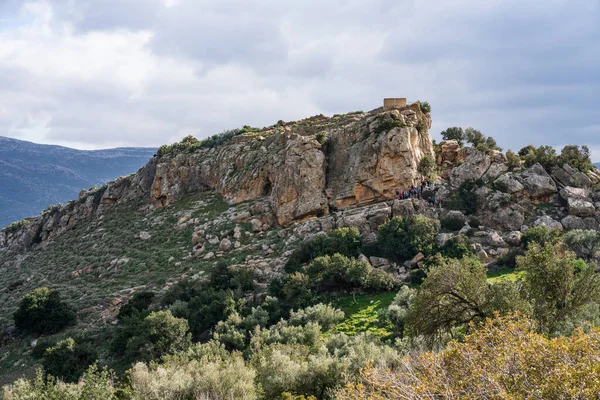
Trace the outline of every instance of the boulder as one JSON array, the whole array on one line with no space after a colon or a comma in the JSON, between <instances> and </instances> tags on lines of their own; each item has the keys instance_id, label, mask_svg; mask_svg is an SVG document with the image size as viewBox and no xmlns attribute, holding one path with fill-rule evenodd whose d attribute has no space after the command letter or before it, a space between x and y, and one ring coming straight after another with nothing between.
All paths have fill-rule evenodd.
<instances>
[{"instance_id":1,"label":"boulder","mask_svg":"<svg viewBox=\"0 0 600 400\"><path fill-rule=\"evenodd\" d=\"M564 164L562 167L558 166L554 166L551 170L551 174L554 179L562 185L580 188L589 188L592 184L592 180L586 175L577 169L574 168L567 164Z\"/></svg>"},{"instance_id":2,"label":"boulder","mask_svg":"<svg viewBox=\"0 0 600 400\"><path fill-rule=\"evenodd\" d=\"M599 230L599 225L598 221L594 218L590 217L586 218L582 218L574 215L569 215L561 220L562 226L567 230L581 229L582 230Z\"/></svg>"},{"instance_id":3,"label":"boulder","mask_svg":"<svg viewBox=\"0 0 600 400\"><path fill-rule=\"evenodd\" d=\"M416 212L412 199L404 199L400 200L394 200L392 208L392 215L395 216L403 216L403 217L415 214Z\"/></svg>"},{"instance_id":4,"label":"boulder","mask_svg":"<svg viewBox=\"0 0 600 400\"><path fill-rule=\"evenodd\" d=\"M434 239L437 246L442 247L454 236L452 233L438 233L440 234L436 235Z\"/></svg>"},{"instance_id":5,"label":"boulder","mask_svg":"<svg viewBox=\"0 0 600 400\"><path fill-rule=\"evenodd\" d=\"M387 268L391 266L391 263L387 259L379 257L377 257L371 256L373 257L369 257L370 264L375 268Z\"/></svg>"},{"instance_id":6,"label":"boulder","mask_svg":"<svg viewBox=\"0 0 600 400\"><path fill-rule=\"evenodd\" d=\"M138 236L140 240L148 240L152 237L150 233L146 231L141 231Z\"/></svg>"},{"instance_id":7,"label":"boulder","mask_svg":"<svg viewBox=\"0 0 600 400\"><path fill-rule=\"evenodd\" d=\"M521 243L522 233L519 231L512 231L507 234L504 238L505 242L514 247L519 246Z\"/></svg>"},{"instance_id":8,"label":"boulder","mask_svg":"<svg viewBox=\"0 0 600 400\"><path fill-rule=\"evenodd\" d=\"M467 155L463 163L459 166L453 169L450 179L451 185L456 188L460 186L464 182L470 180L476 180L482 178L492 163L490 157L483 152L472 148L467 150Z\"/></svg>"},{"instance_id":9,"label":"boulder","mask_svg":"<svg viewBox=\"0 0 600 400\"><path fill-rule=\"evenodd\" d=\"M549 202L558 191L557 187L554 181L540 164L537 163L531 167L516 177L518 178L523 185L528 193L531 200L535 202Z\"/></svg>"},{"instance_id":10,"label":"boulder","mask_svg":"<svg viewBox=\"0 0 600 400\"><path fill-rule=\"evenodd\" d=\"M502 175L508 171L508 166L503 163L495 162L491 164L491 165L483 176L482 178L484 182L492 182L496 180Z\"/></svg>"},{"instance_id":11,"label":"boulder","mask_svg":"<svg viewBox=\"0 0 600 400\"><path fill-rule=\"evenodd\" d=\"M596 215L596 208L592 202L580 199L572 198L567 199L567 206L569 214L574 216L583 217L590 217Z\"/></svg>"},{"instance_id":12,"label":"boulder","mask_svg":"<svg viewBox=\"0 0 600 400\"><path fill-rule=\"evenodd\" d=\"M418 253L418 254L414 256L411 260L404 262L404 266L409 269L413 269L418 268L420 263L425 259L425 257L423 253Z\"/></svg>"},{"instance_id":13,"label":"boulder","mask_svg":"<svg viewBox=\"0 0 600 400\"><path fill-rule=\"evenodd\" d=\"M531 225L532 227L543 226L544 226L552 230L557 230L562 231L563 229L563 225L562 223L555 220L551 217L546 215L544 215L535 220Z\"/></svg>"},{"instance_id":14,"label":"boulder","mask_svg":"<svg viewBox=\"0 0 600 400\"><path fill-rule=\"evenodd\" d=\"M508 245L500 235L495 231L492 230L488 231L483 231L475 232L474 236L473 236L472 240L485 246L494 247L508 247Z\"/></svg>"},{"instance_id":15,"label":"boulder","mask_svg":"<svg viewBox=\"0 0 600 400\"><path fill-rule=\"evenodd\" d=\"M461 223L465 223L466 219L465 215L460 211L455 210L451 210L446 214L444 218L450 220L456 221L460 221Z\"/></svg>"},{"instance_id":16,"label":"boulder","mask_svg":"<svg viewBox=\"0 0 600 400\"><path fill-rule=\"evenodd\" d=\"M232 242L227 238L223 238L225 239L222 239L219 245L219 250L225 252L229 251L230 250L232 246Z\"/></svg>"},{"instance_id":17,"label":"boulder","mask_svg":"<svg viewBox=\"0 0 600 400\"><path fill-rule=\"evenodd\" d=\"M512 194L518 193L524 191L525 187L516 179L512 173L508 173L500 176L499 178L494 181L494 187L499 190L505 193Z\"/></svg>"}]
</instances>

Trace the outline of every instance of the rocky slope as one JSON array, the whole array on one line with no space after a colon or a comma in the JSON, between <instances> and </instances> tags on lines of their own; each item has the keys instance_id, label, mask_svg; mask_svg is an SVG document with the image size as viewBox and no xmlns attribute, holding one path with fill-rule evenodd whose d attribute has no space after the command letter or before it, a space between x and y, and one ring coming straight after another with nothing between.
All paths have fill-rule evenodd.
<instances>
[{"instance_id":1,"label":"rocky slope","mask_svg":"<svg viewBox=\"0 0 600 400\"><path fill-rule=\"evenodd\" d=\"M57 146L41 145L0 136L0 228L28 216L36 215L50 204L63 203L76 197L81 189L102 184L119 176L128 174L135 171L145 164L155 154L155 149L139 148L122 148L93 151L83 151Z\"/></svg>"},{"instance_id":2,"label":"rocky slope","mask_svg":"<svg viewBox=\"0 0 600 400\"><path fill-rule=\"evenodd\" d=\"M266 222L273 217L278 225L284 226L334 211L393 199L397 188L406 188L420 179L417 169L419 160L426 154L432 155L433 151L428 130L431 124L430 115L422 113L418 102L398 110L362 112L328 118L319 116L292 123L282 123L262 131L235 137L223 145L191 152L182 152L155 157L137 173L112 181L100 189L80 194L79 199L64 206L47 210L42 216L26 219L0 232L0 253L12 250L26 249L68 229L75 227L80 221L100 216L114 205L140 199L148 209L158 209L174 202L187 194L209 190L219 194L232 203L266 198L269 210L262 219Z\"/></svg>"}]
</instances>

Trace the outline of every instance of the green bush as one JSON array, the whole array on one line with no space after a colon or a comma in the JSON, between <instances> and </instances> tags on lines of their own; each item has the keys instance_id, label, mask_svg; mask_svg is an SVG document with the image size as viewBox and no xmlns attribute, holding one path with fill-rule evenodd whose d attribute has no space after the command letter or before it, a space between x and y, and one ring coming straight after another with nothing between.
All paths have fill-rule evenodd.
<instances>
[{"instance_id":1,"label":"green bush","mask_svg":"<svg viewBox=\"0 0 600 400\"><path fill-rule=\"evenodd\" d=\"M513 151L509 149L506 153L505 155L507 160L507 165L510 171L520 167L521 165L521 160L519 155L514 153Z\"/></svg>"},{"instance_id":2,"label":"green bush","mask_svg":"<svg viewBox=\"0 0 600 400\"><path fill-rule=\"evenodd\" d=\"M294 252L286 264L285 269L288 273L299 271L302 265L318 257L338 253L348 257L358 257L361 246L361 238L360 233L356 227L346 227L334 230L325 235L323 234L318 235L308 242L303 243L299 250Z\"/></svg>"},{"instance_id":3,"label":"green bush","mask_svg":"<svg viewBox=\"0 0 600 400\"><path fill-rule=\"evenodd\" d=\"M600 232L593 230L571 230L564 235L563 241L567 247L576 253L578 257L580 257L588 261L595 259L600 249Z\"/></svg>"},{"instance_id":4,"label":"green bush","mask_svg":"<svg viewBox=\"0 0 600 400\"><path fill-rule=\"evenodd\" d=\"M476 192L475 194L476 189L483 184L480 180L469 180L462 183L458 189L450 197L446 203L446 208L453 210L458 210L463 212L468 215L476 213L478 209L478 200Z\"/></svg>"},{"instance_id":5,"label":"green bush","mask_svg":"<svg viewBox=\"0 0 600 400\"><path fill-rule=\"evenodd\" d=\"M561 154L558 158L558 165L567 164L584 172L593 170L595 168L591 161L590 156L590 151L588 146L567 145L561 150Z\"/></svg>"},{"instance_id":6,"label":"green bush","mask_svg":"<svg viewBox=\"0 0 600 400\"><path fill-rule=\"evenodd\" d=\"M72 338L68 338L57 343L53 347L49 347L45 352L42 361L45 373L53 376L65 382L76 382L79 378L88 368L92 364L97 360L98 355L95 349L87 344L77 344Z\"/></svg>"},{"instance_id":7,"label":"green bush","mask_svg":"<svg viewBox=\"0 0 600 400\"><path fill-rule=\"evenodd\" d=\"M320 303L314 306L301 309L296 312L292 310L290 313L290 317L288 321L290 325L301 326L305 325L311 322L319 324L324 331L328 331L344 319L345 315L344 312L335 308L330 305Z\"/></svg>"},{"instance_id":8,"label":"green bush","mask_svg":"<svg viewBox=\"0 0 600 400\"><path fill-rule=\"evenodd\" d=\"M429 178L427 179L433 180L437 178L440 172L440 170L436 163L434 158L431 155L427 154L420 159L417 171L424 177Z\"/></svg>"},{"instance_id":9,"label":"green bush","mask_svg":"<svg viewBox=\"0 0 600 400\"><path fill-rule=\"evenodd\" d=\"M374 135L378 135L384 132L388 132L393 129L399 127L401 128L406 126L402 122L389 116L379 117L379 123L374 129Z\"/></svg>"},{"instance_id":10,"label":"green bush","mask_svg":"<svg viewBox=\"0 0 600 400\"><path fill-rule=\"evenodd\" d=\"M432 253L434 246L434 239L439 231L439 222L417 214L405 218L397 216L379 227L377 235L379 246L384 253L391 257L398 257L402 259L408 259L420 252L427 255Z\"/></svg>"},{"instance_id":11,"label":"green bush","mask_svg":"<svg viewBox=\"0 0 600 400\"><path fill-rule=\"evenodd\" d=\"M464 224L464 222L458 219L450 218L442 218L440 221L441 228L444 229L451 231L458 231L463 228Z\"/></svg>"},{"instance_id":12,"label":"green bush","mask_svg":"<svg viewBox=\"0 0 600 400\"><path fill-rule=\"evenodd\" d=\"M443 257L450 258L461 259L465 257L471 257L474 253L473 249L469 241L465 237L464 235L458 235L451 238L440 248L440 252Z\"/></svg>"},{"instance_id":13,"label":"green bush","mask_svg":"<svg viewBox=\"0 0 600 400\"><path fill-rule=\"evenodd\" d=\"M560 240L560 232L557 230L552 230L545 226L530 227L522 236L521 241L525 248L528 249L532 243L536 243L543 247L547 243L554 244Z\"/></svg>"},{"instance_id":14,"label":"green bush","mask_svg":"<svg viewBox=\"0 0 600 400\"><path fill-rule=\"evenodd\" d=\"M495 150L502 151L502 150L497 144L495 140L491 136L487 137L479 131L472 128L466 128L465 131L465 137L467 142L471 143L472 147L483 152L487 153Z\"/></svg>"},{"instance_id":15,"label":"green bush","mask_svg":"<svg viewBox=\"0 0 600 400\"><path fill-rule=\"evenodd\" d=\"M163 355L172 354L187 349L191 343L191 337L188 322L184 319L174 317L170 311L158 311L150 314L144 319L137 334L128 340L126 352L126 358L129 360L141 360L148 361L160 359Z\"/></svg>"},{"instance_id":16,"label":"green bush","mask_svg":"<svg viewBox=\"0 0 600 400\"><path fill-rule=\"evenodd\" d=\"M396 285L396 281L392 275L382 270L373 268L367 277L367 280L364 286L365 290L371 292L376 293L388 291L393 290Z\"/></svg>"},{"instance_id":17,"label":"green bush","mask_svg":"<svg viewBox=\"0 0 600 400\"><path fill-rule=\"evenodd\" d=\"M118 316L119 321L127 317L131 317L135 313L144 311L148 309L155 295L153 292L145 291L137 292L136 291L128 303L120 308Z\"/></svg>"},{"instance_id":18,"label":"green bush","mask_svg":"<svg viewBox=\"0 0 600 400\"><path fill-rule=\"evenodd\" d=\"M425 101L426 102L420 102L420 108L423 113L427 114L431 112L431 107L429 103Z\"/></svg>"},{"instance_id":19,"label":"green bush","mask_svg":"<svg viewBox=\"0 0 600 400\"><path fill-rule=\"evenodd\" d=\"M342 288L360 287L364 286L367 280L371 267L368 263L344 256L338 253L331 256L327 255L316 258L306 269L306 273L312 281L318 284L322 289L327 290Z\"/></svg>"},{"instance_id":20,"label":"green bush","mask_svg":"<svg viewBox=\"0 0 600 400\"><path fill-rule=\"evenodd\" d=\"M16 232L26 227L30 224L30 221L26 219L22 219L24 220L17 221L10 224L5 228L4 229L6 233L11 234Z\"/></svg>"},{"instance_id":21,"label":"green bush","mask_svg":"<svg viewBox=\"0 0 600 400\"><path fill-rule=\"evenodd\" d=\"M29 333L48 334L57 332L65 327L74 323L76 319L75 311L67 304L61 300L59 292L45 287L41 287L25 295L19 303L18 309L13 315L14 322L16 327L21 330Z\"/></svg>"},{"instance_id":22,"label":"green bush","mask_svg":"<svg viewBox=\"0 0 600 400\"><path fill-rule=\"evenodd\" d=\"M522 152L526 153L520 157L522 157L524 161L524 165L529 168L530 167L537 163L541 164L545 169L549 169L553 166L557 165L559 160L556 154L556 150L551 146L541 146L537 148L528 146L520 151L519 154Z\"/></svg>"},{"instance_id":23,"label":"green bush","mask_svg":"<svg viewBox=\"0 0 600 400\"><path fill-rule=\"evenodd\" d=\"M464 142L466 139L466 137L463 129L459 127L450 127L440 133L441 137L442 135L443 140L456 140L460 146L463 146Z\"/></svg>"}]
</instances>

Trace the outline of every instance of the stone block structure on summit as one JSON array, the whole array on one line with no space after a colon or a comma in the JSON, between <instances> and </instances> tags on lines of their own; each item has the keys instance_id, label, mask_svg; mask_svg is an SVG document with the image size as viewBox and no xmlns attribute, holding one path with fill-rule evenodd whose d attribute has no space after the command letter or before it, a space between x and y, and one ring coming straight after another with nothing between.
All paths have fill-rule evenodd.
<instances>
[{"instance_id":1,"label":"stone block structure on summit","mask_svg":"<svg viewBox=\"0 0 600 400\"><path fill-rule=\"evenodd\" d=\"M384 98L384 102L383 107L384 110L388 110L400 108L405 107L407 103L407 99L405 98Z\"/></svg>"}]
</instances>

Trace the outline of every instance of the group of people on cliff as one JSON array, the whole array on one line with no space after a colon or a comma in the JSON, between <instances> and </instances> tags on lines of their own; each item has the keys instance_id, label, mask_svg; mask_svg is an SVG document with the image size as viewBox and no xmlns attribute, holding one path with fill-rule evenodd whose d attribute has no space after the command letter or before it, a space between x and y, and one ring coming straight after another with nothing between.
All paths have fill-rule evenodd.
<instances>
[{"instance_id":1,"label":"group of people on cliff","mask_svg":"<svg viewBox=\"0 0 600 400\"><path fill-rule=\"evenodd\" d=\"M429 179L423 179L420 186L411 185L411 187L407 190L401 191L400 189L396 190L396 197L399 199L410 199L415 198L420 200L425 189L425 188L430 186L430 182Z\"/></svg>"},{"instance_id":2,"label":"group of people on cliff","mask_svg":"<svg viewBox=\"0 0 600 400\"><path fill-rule=\"evenodd\" d=\"M420 186L411 185L407 190L396 190L396 198L401 200L406 199L416 199L420 200L424 198L425 189L431 186L431 181L427 178L422 180ZM426 199L430 205L434 207L439 205L441 208L441 199L436 199L435 190L431 196L427 197Z\"/></svg>"}]
</instances>

